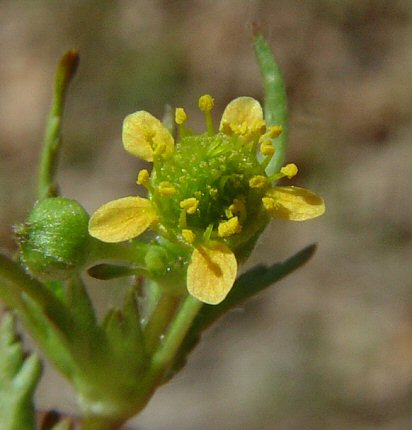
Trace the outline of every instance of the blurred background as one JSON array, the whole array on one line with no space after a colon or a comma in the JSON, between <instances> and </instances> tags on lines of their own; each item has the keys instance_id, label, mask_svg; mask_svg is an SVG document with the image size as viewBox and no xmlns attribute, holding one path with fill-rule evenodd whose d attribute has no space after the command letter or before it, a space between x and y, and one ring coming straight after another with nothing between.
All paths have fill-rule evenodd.
<instances>
[{"instance_id":1,"label":"blurred background","mask_svg":"<svg viewBox=\"0 0 412 430\"><path fill-rule=\"evenodd\" d=\"M139 192L134 182L140 163L121 149L121 123L126 114L143 109L161 117L165 103L186 108L193 128L203 130L202 114L197 110L197 97L206 92L214 95L216 122L228 101L242 94L262 99L261 82L251 43L251 22L258 22L266 33L284 75L289 98L290 136L287 159L301 168L293 183L315 190L325 198L328 212L321 218L301 224L274 221L262 237L248 265L282 260L311 242L320 243L315 257L303 268L227 317L207 333L185 370L157 393L143 414L131 422L132 428L143 430L259 430L410 430L412 426L412 59L412 2L408 0L224 0L215 1L85 0L60 1L0 0L0 250L11 253L15 248L10 225L22 221L33 203L34 179L45 119L49 108L55 62L66 49L78 47L82 57L78 74L70 89L64 127L64 144L58 178L64 195L79 200L89 212L109 200ZM38 406L76 413L73 393L66 383L50 368L38 392ZM105 303L118 300L118 292L100 283L93 289L103 294Z\"/></svg>"}]
</instances>

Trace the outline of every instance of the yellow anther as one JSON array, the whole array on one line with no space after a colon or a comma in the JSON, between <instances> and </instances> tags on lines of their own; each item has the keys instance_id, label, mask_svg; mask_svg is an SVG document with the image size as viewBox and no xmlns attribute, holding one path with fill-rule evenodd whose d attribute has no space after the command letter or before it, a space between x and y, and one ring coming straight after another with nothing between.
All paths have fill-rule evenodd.
<instances>
[{"instance_id":1,"label":"yellow anther","mask_svg":"<svg viewBox=\"0 0 412 430\"><path fill-rule=\"evenodd\" d=\"M221 237L228 237L240 232L242 228L242 227L239 221L238 217L234 217L230 219L229 220L220 222L218 226L218 236Z\"/></svg>"},{"instance_id":2,"label":"yellow anther","mask_svg":"<svg viewBox=\"0 0 412 430\"><path fill-rule=\"evenodd\" d=\"M280 172L289 179L290 179L296 175L298 171L298 170L297 166L293 163L290 163L280 169Z\"/></svg>"},{"instance_id":3,"label":"yellow anther","mask_svg":"<svg viewBox=\"0 0 412 430\"><path fill-rule=\"evenodd\" d=\"M269 212L273 211L276 207L276 203L274 199L270 197L263 197L262 200L263 205L265 209Z\"/></svg>"},{"instance_id":4,"label":"yellow anther","mask_svg":"<svg viewBox=\"0 0 412 430\"><path fill-rule=\"evenodd\" d=\"M182 108L176 108L175 113L175 120L176 124L181 125L185 122L187 121L188 117L184 109Z\"/></svg>"},{"instance_id":5,"label":"yellow anther","mask_svg":"<svg viewBox=\"0 0 412 430\"><path fill-rule=\"evenodd\" d=\"M140 185L147 187L149 183L149 181L150 175L148 171L149 170L143 169L139 171L137 179L137 184Z\"/></svg>"},{"instance_id":6,"label":"yellow anther","mask_svg":"<svg viewBox=\"0 0 412 430\"><path fill-rule=\"evenodd\" d=\"M160 195L165 196L171 196L175 194L176 193L176 189L175 188L171 183L167 181L164 181L159 184L158 189Z\"/></svg>"},{"instance_id":7,"label":"yellow anther","mask_svg":"<svg viewBox=\"0 0 412 430\"><path fill-rule=\"evenodd\" d=\"M260 149L261 154L268 156L272 156L275 152L275 149L271 141L270 140L266 140L261 144Z\"/></svg>"},{"instance_id":8,"label":"yellow anther","mask_svg":"<svg viewBox=\"0 0 412 430\"><path fill-rule=\"evenodd\" d=\"M199 99L198 105L200 110L203 112L209 112L213 109L214 103L214 99L209 95L208 94L201 96Z\"/></svg>"},{"instance_id":9,"label":"yellow anther","mask_svg":"<svg viewBox=\"0 0 412 430\"><path fill-rule=\"evenodd\" d=\"M200 201L193 197L192 198L188 198L181 201L180 203L180 207L185 210L186 213L189 214L193 214L196 212L199 202Z\"/></svg>"},{"instance_id":10,"label":"yellow anther","mask_svg":"<svg viewBox=\"0 0 412 430\"><path fill-rule=\"evenodd\" d=\"M191 244L195 241L196 237L195 233L192 230L188 229L182 229L182 231L181 233L184 240L190 244Z\"/></svg>"},{"instance_id":11,"label":"yellow anther","mask_svg":"<svg viewBox=\"0 0 412 430\"><path fill-rule=\"evenodd\" d=\"M249 180L249 186L252 188L262 188L266 186L267 184L267 179L265 176L261 175L256 175Z\"/></svg>"},{"instance_id":12,"label":"yellow anther","mask_svg":"<svg viewBox=\"0 0 412 430\"><path fill-rule=\"evenodd\" d=\"M275 126L271 126L268 131L267 134L271 135L270 136L270 137L275 138L279 136L283 131L283 129L281 125L277 125Z\"/></svg>"}]
</instances>

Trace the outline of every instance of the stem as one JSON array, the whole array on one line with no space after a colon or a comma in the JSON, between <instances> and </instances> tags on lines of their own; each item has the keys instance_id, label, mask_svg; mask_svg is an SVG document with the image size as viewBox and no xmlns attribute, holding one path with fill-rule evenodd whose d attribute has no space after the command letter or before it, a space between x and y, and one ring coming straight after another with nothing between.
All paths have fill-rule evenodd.
<instances>
[{"instance_id":1,"label":"stem","mask_svg":"<svg viewBox=\"0 0 412 430\"><path fill-rule=\"evenodd\" d=\"M275 139L275 152L270 163L266 169L267 174L270 176L278 172L283 164L285 157L286 142L288 133L287 126L287 103L285 85L279 68L274 58L269 45L263 36L259 32L254 35L254 44L255 52L263 80L264 94L264 104L265 120L268 126L277 125L281 125L283 130L279 137Z\"/></svg>"},{"instance_id":2,"label":"stem","mask_svg":"<svg viewBox=\"0 0 412 430\"><path fill-rule=\"evenodd\" d=\"M202 306L202 303L190 295L189 294L179 309L175 318L170 325L168 333L166 334L163 342L156 353L153 355L151 373L158 374L159 372L167 370L172 363L184 338L191 326L194 319Z\"/></svg>"},{"instance_id":3,"label":"stem","mask_svg":"<svg viewBox=\"0 0 412 430\"><path fill-rule=\"evenodd\" d=\"M146 326L144 331L146 348L148 352L153 352L158 345L170 322L178 304L178 300L176 297L166 294L162 294L159 299L153 312Z\"/></svg>"},{"instance_id":4,"label":"stem","mask_svg":"<svg viewBox=\"0 0 412 430\"><path fill-rule=\"evenodd\" d=\"M64 104L67 88L76 71L78 65L79 57L77 50L69 50L61 59L58 65L55 77L54 92L51 108L48 116L39 167L37 193L38 200L58 195L57 186L54 180L57 164L57 158L61 141L61 128Z\"/></svg>"}]
</instances>

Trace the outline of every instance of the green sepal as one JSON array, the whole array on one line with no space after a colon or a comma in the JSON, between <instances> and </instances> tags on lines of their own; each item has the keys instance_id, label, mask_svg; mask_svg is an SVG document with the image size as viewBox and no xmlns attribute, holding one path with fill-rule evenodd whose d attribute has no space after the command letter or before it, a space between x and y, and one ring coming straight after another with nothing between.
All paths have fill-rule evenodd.
<instances>
[{"instance_id":1,"label":"green sepal","mask_svg":"<svg viewBox=\"0 0 412 430\"><path fill-rule=\"evenodd\" d=\"M36 354L31 354L27 356L24 352L22 344L14 331L14 318L8 313L3 316L0 326L0 421L2 430L35 430L35 414L32 397L38 382L41 375L41 364L39 359Z\"/></svg>"},{"instance_id":2,"label":"green sepal","mask_svg":"<svg viewBox=\"0 0 412 430\"><path fill-rule=\"evenodd\" d=\"M88 275L96 279L103 280L107 280L114 279L122 277L132 276L136 274L136 270L131 267L109 264L103 263L105 264L99 264L92 267L87 270Z\"/></svg>"},{"instance_id":3,"label":"green sepal","mask_svg":"<svg viewBox=\"0 0 412 430\"><path fill-rule=\"evenodd\" d=\"M64 105L68 86L75 74L79 63L79 54L77 50L71 49L59 61L55 75L54 90L53 98L47 121L42 151L40 159L38 176L37 195L40 200L49 197L53 197L58 195L58 186L55 180L55 176L57 168L58 155L60 151L61 141L61 132L62 126Z\"/></svg>"},{"instance_id":4,"label":"green sepal","mask_svg":"<svg viewBox=\"0 0 412 430\"><path fill-rule=\"evenodd\" d=\"M180 351L171 370L168 374L166 380L168 380L186 364L188 354L190 353L200 340L202 332L206 329L213 323L229 311L238 306L264 289L272 285L294 271L308 261L312 256L316 249L316 243L306 247L291 257L282 262L274 264L268 267L264 265L259 265L251 269L238 277L232 289L224 301L218 305L210 305L204 304L195 319L181 346Z\"/></svg>"},{"instance_id":5,"label":"green sepal","mask_svg":"<svg viewBox=\"0 0 412 430\"><path fill-rule=\"evenodd\" d=\"M256 56L262 77L265 97L264 100L264 113L267 126L280 125L283 131L274 141L275 153L266 169L267 176L270 176L280 171L284 161L287 137L288 133L287 124L287 99L285 86L283 78L272 52L269 44L262 34L258 32L254 37L254 47Z\"/></svg>"}]
</instances>

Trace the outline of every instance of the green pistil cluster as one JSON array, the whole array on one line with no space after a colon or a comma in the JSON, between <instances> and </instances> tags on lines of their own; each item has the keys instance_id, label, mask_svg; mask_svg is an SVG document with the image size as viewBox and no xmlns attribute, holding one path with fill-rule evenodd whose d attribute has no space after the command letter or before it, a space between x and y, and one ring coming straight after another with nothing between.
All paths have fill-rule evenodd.
<instances>
[{"instance_id":1,"label":"green pistil cluster","mask_svg":"<svg viewBox=\"0 0 412 430\"><path fill-rule=\"evenodd\" d=\"M195 237L205 239L222 239L232 245L250 240L250 236L256 232L256 224L258 220L267 221L267 216L262 206L262 199L269 185L262 165L257 161L255 145L251 143L246 144L243 138L236 135L229 136L220 132L211 136L207 134L183 137L176 145L173 155L167 158L159 159L155 164L151 179L151 200L157 207L161 224L176 236L180 236L183 229L193 231ZM256 187L256 178L261 178L261 183Z\"/></svg>"}]
</instances>

